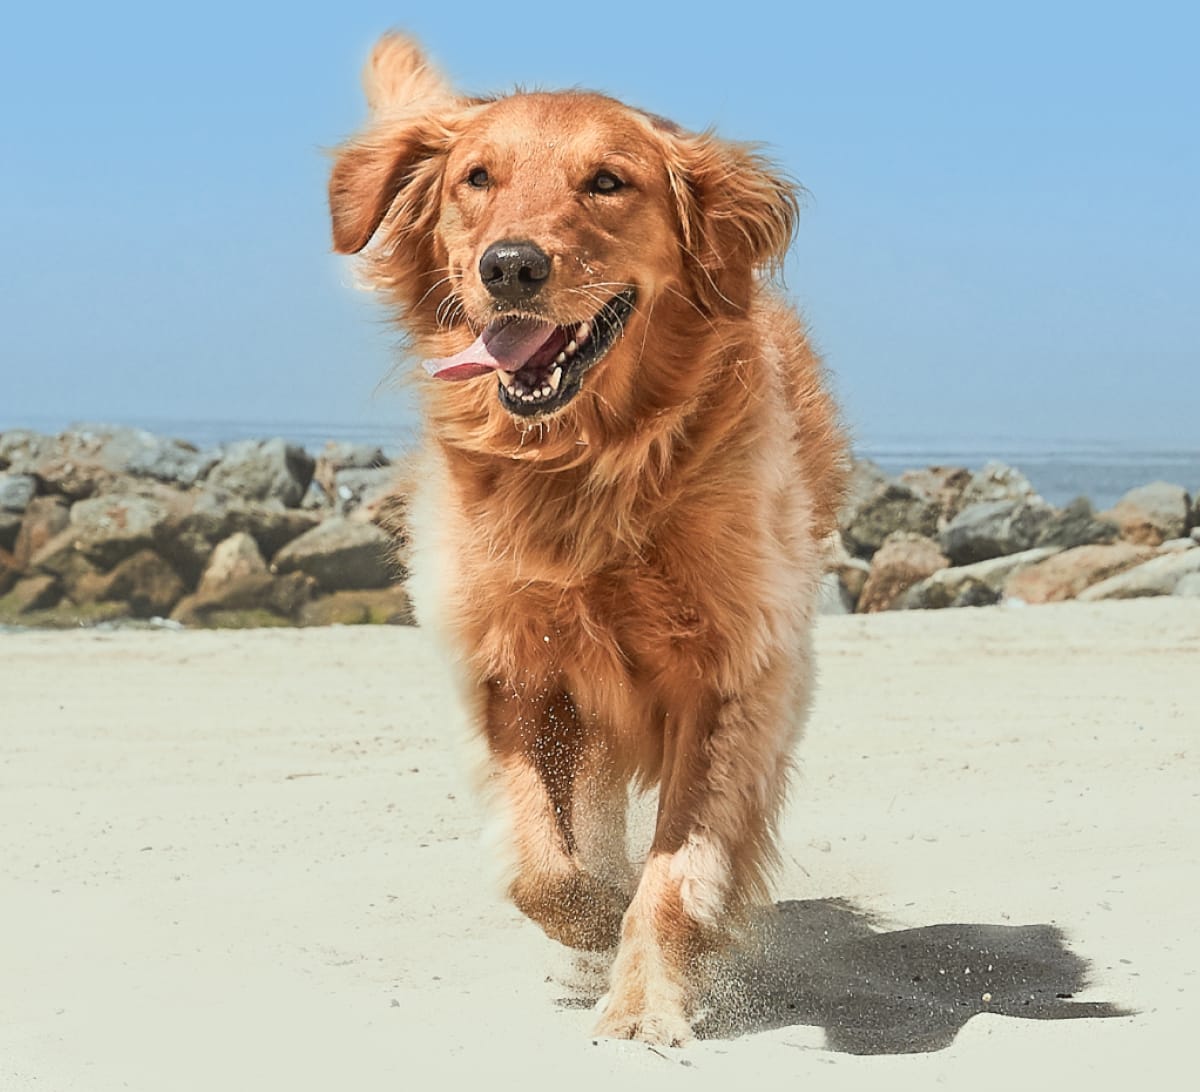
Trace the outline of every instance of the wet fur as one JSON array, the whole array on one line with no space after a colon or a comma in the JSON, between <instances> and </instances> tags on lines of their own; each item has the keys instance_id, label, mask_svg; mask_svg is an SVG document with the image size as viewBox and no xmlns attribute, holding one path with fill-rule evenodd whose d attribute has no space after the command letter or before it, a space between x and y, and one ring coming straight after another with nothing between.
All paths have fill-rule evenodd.
<instances>
[{"instance_id":1,"label":"wet fur","mask_svg":"<svg viewBox=\"0 0 1200 1092\"><path fill-rule=\"evenodd\" d=\"M502 238L532 239L554 258L553 273L538 305L552 322L581 322L622 284L638 285L638 303L621 340L585 379L580 395L547 419L515 418L500 406L494 377L420 384L428 429L412 509L414 584L429 589L422 616L436 613L456 652L480 735L488 744L490 780L510 819L513 866L508 893L550 936L580 949L617 949L599 1033L665 1043L686 1041L700 955L724 941L742 909L765 894L790 757L813 687L809 636L825 538L834 531L847 460L835 412L801 322L765 279L790 244L797 204L794 189L756 151L703 134L693 134L601 95L566 91L469 100L451 91L410 40L391 34L376 46L364 78L372 114L367 128L339 148L329 185L335 248L363 255L366 278L384 295L420 357L443 357L466 347L496 312L476 273L483 248ZM649 855L639 871L625 860L624 810L627 784L660 785L659 811ZM617 164L630 182L618 202L581 188L598 167ZM462 180L482 162L496 181L482 196Z\"/></svg>"}]
</instances>

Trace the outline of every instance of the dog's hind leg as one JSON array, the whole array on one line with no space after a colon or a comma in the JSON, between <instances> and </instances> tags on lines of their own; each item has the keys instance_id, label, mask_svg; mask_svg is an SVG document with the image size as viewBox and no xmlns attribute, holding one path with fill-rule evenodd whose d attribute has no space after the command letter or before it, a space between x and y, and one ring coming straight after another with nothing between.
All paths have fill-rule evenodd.
<instances>
[{"instance_id":1,"label":"dog's hind leg","mask_svg":"<svg viewBox=\"0 0 1200 1092\"><path fill-rule=\"evenodd\" d=\"M618 940L621 919L630 898L624 886L629 871L624 856L624 786L606 760L602 741L584 728L568 694L552 688L530 688L536 696L494 682L488 691L486 734L493 761L491 782L509 819L515 860L507 892L519 909L556 940L573 948L596 951L612 948Z\"/></svg>"}]
</instances>

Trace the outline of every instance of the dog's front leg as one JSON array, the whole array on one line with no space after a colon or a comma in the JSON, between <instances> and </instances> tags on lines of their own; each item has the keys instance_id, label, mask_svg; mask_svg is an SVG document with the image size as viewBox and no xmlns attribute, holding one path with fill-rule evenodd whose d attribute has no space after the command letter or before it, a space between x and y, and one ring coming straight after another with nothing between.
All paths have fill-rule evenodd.
<instances>
[{"instance_id":1,"label":"dog's front leg","mask_svg":"<svg viewBox=\"0 0 1200 1092\"><path fill-rule=\"evenodd\" d=\"M606 760L603 742L583 725L567 692L548 685L517 687L494 681L489 688L486 709L486 734L493 761L493 780L509 823L514 859L508 893L518 908L555 940L579 950L605 950L615 946L629 897L620 884L624 855L625 787Z\"/></svg>"},{"instance_id":2,"label":"dog's front leg","mask_svg":"<svg viewBox=\"0 0 1200 1092\"><path fill-rule=\"evenodd\" d=\"M730 921L755 898L766 894L766 873L774 858L774 827L786 785L790 749L799 720L797 672L767 671L746 693L731 696L711 694L686 707L664 725L664 757L658 816L654 838L635 894L624 920L608 998L597 1028L598 1034L677 1046L691 1039L690 1018L702 954L726 943Z\"/></svg>"}]
</instances>

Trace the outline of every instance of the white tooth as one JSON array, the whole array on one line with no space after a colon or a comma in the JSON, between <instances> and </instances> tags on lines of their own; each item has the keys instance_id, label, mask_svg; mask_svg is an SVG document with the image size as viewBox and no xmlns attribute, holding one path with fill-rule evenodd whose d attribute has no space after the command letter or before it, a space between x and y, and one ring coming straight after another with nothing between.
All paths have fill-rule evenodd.
<instances>
[{"instance_id":1,"label":"white tooth","mask_svg":"<svg viewBox=\"0 0 1200 1092\"><path fill-rule=\"evenodd\" d=\"M578 344L576 340L572 340L567 344L565 352L569 355L574 354L578 348Z\"/></svg>"},{"instance_id":2,"label":"white tooth","mask_svg":"<svg viewBox=\"0 0 1200 1092\"><path fill-rule=\"evenodd\" d=\"M588 322L584 322L579 325L576 334L576 340L580 343L587 339L590 333L590 326Z\"/></svg>"},{"instance_id":3,"label":"white tooth","mask_svg":"<svg viewBox=\"0 0 1200 1092\"><path fill-rule=\"evenodd\" d=\"M497 369L497 374L502 384L511 391L515 382L515 379L512 373L509 373L501 369Z\"/></svg>"},{"instance_id":4,"label":"white tooth","mask_svg":"<svg viewBox=\"0 0 1200 1092\"><path fill-rule=\"evenodd\" d=\"M555 359L556 359L556 363L561 364L565 363L566 359L566 352L560 352Z\"/></svg>"},{"instance_id":5,"label":"white tooth","mask_svg":"<svg viewBox=\"0 0 1200 1092\"><path fill-rule=\"evenodd\" d=\"M562 376L562 367L556 367L549 376L548 382L550 391L554 392L558 391Z\"/></svg>"}]
</instances>

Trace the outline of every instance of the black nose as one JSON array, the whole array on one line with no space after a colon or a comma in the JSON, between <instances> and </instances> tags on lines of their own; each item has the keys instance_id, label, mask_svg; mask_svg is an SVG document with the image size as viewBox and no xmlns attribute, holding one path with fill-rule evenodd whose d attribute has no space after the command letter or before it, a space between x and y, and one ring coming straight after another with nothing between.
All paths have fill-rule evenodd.
<instances>
[{"instance_id":1,"label":"black nose","mask_svg":"<svg viewBox=\"0 0 1200 1092\"><path fill-rule=\"evenodd\" d=\"M479 269L482 282L494 298L507 302L518 302L536 295L550 275L551 265L549 257L532 242L505 241L491 244L480 259Z\"/></svg>"}]
</instances>

